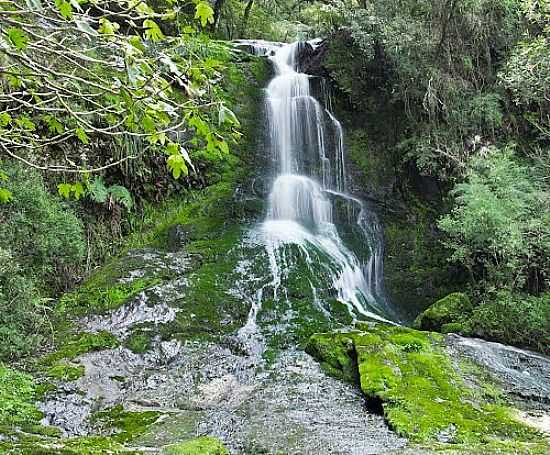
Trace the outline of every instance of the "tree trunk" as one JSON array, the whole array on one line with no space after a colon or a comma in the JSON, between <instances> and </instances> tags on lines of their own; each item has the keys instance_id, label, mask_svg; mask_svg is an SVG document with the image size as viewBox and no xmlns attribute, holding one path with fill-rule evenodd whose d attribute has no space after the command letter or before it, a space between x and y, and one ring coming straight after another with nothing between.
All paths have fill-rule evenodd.
<instances>
[{"instance_id":1,"label":"tree trunk","mask_svg":"<svg viewBox=\"0 0 550 455\"><path fill-rule=\"evenodd\" d=\"M240 35L241 38L244 38L244 35L246 31L248 22L250 15L254 2L254 0L249 0L245 7Z\"/></svg>"}]
</instances>

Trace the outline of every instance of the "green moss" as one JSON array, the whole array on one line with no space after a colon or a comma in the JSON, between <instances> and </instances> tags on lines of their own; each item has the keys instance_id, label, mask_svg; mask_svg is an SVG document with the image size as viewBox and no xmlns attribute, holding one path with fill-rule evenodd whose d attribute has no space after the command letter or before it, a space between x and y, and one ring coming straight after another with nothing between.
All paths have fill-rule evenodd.
<instances>
[{"instance_id":1,"label":"green moss","mask_svg":"<svg viewBox=\"0 0 550 455\"><path fill-rule=\"evenodd\" d=\"M56 390L57 390L57 386L49 381L43 381L38 384L35 387L36 398L38 401L42 401L48 393L52 392Z\"/></svg>"},{"instance_id":2,"label":"green moss","mask_svg":"<svg viewBox=\"0 0 550 455\"><path fill-rule=\"evenodd\" d=\"M321 362L321 367L328 373L336 377L352 382L358 382L359 377L357 367L355 348L354 343L352 338L344 336L332 339L322 334L315 334L310 339L306 346L306 352L316 358Z\"/></svg>"},{"instance_id":3,"label":"green moss","mask_svg":"<svg viewBox=\"0 0 550 455\"><path fill-rule=\"evenodd\" d=\"M473 309L473 306L468 296L463 293L456 292L448 295L432 305L418 316L414 323L415 327L423 330L436 331L441 331L443 325L462 321L466 319Z\"/></svg>"},{"instance_id":4,"label":"green moss","mask_svg":"<svg viewBox=\"0 0 550 455\"><path fill-rule=\"evenodd\" d=\"M36 387L33 379L30 375L8 368L0 363L0 425L12 425L33 424L38 422L42 418L42 413L36 409L35 403L36 395Z\"/></svg>"},{"instance_id":5,"label":"green moss","mask_svg":"<svg viewBox=\"0 0 550 455\"><path fill-rule=\"evenodd\" d=\"M90 420L102 431L116 432L112 437L114 441L122 442L126 442L144 433L148 427L155 423L162 414L155 411L135 412L125 411L123 405L118 405L113 408L95 413Z\"/></svg>"},{"instance_id":6,"label":"green moss","mask_svg":"<svg viewBox=\"0 0 550 455\"><path fill-rule=\"evenodd\" d=\"M360 331L314 335L310 340L307 351L338 372L337 376L349 377L349 367L354 364L358 372L360 386L367 398L381 403L388 423L394 430L416 442L435 440L443 433L454 443L467 444L482 444L497 440L509 442L535 442L538 436L536 432L516 421L512 416L510 409L494 400L498 395L480 394L467 387L441 344L442 335L393 326L359 324Z\"/></svg>"},{"instance_id":7,"label":"green moss","mask_svg":"<svg viewBox=\"0 0 550 455\"><path fill-rule=\"evenodd\" d=\"M126 302L144 290L161 282L162 280L158 278L142 278L134 280L129 283L118 283L108 287L98 286L98 281L106 280L103 275L101 278L93 277L86 283L75 291L64 295L60 300L56 311L63 315L72 315L81 316L87 314L99 314L119 308Z\"/></svg>"},{"instance_id":8,"label":"green moss","mask_svg":"<svg viewBox=\"0 0 550 455\"><path fill-rule=\"evenodd\" d=\"M165 455L229 455L229 452L218 439L210 437L200 437L195 439L166 447L162 450Z\"/></svg>"},{"instance_id":9,"label":"green moss","mask_svg":"<svg viewBox=\"0 0 550 455\"><path fill-rule=\"evenodd\" d=\"M116 348L119 344L117 338L109 332L102 331L97 333L82 333L71 336L59 346L56 351L48 355L40 361L43 364L51 364L62 359L73 359L88 352Z\"/></svg>"},{"instance_id":10,"label":"green moss","mask_svg":"<svg viewBox=\"0 0 550 455\"><path fill-rule=\"evenodd\" d=\"M457 322L454 322L450 323L442 324L441 327L440 332L445 334L450 333L454 333L467 334L468 330L463 323Z\"/></svg>"},{"instance_id":11,"label":"green moss","mask_svg":"<svg viewBox=\"0 0 550 455\"><path fill-rule=\"evenodd\" d=\"M5 453L9 455L112 455L136 455L141 452L129 448L117 442L109 437L100 437L96 436L71 438L50 438L22 436L17 441L0 443L0 453Z\"/></svg>"},{"instance_id":12,"label":"green moss","mask_svg":"<svg viewBox=\"0 0 550 455\"><path fill-rule=\"evenodd\" d=\"M124 342L124 346L131 350L133 352L137 354L142 354L150 350L152 343L152 337L151 333L137 330L133 332Z\"/></svg>"},{"instance_id":13,"label":"green moss","mask_svg":"<svg viewBox=\"0 0 550 455\"><path fill-rule=\"evenodd\" d=\"M85 375L85 370L84 366L80 365L76 366L64 364L59 364L51 367L47 370L46 375L49 378L61 380L66 381L74 381Z\"/></svg>"}]
</instances>

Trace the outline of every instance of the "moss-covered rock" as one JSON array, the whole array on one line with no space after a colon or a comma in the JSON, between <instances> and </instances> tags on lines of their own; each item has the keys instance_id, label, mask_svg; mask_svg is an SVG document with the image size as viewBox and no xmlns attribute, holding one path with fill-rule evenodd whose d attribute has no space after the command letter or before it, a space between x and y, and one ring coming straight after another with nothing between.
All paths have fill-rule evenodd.
<instances>
[{"instance_id":1,"label":"moss-covered rock","mask_svg":"<svg viewBox=\"0 0 550 455\"><path fill-rule=\"evenodd\" d=\"M137 436L143 434L147 428L157 421L161 413L154 411L134 412L126 411L122 405L118 405L114 407L97 413L92 416L91 420L102 433L114 433L112 436L113 440L120 442L126 442L131 440Z\"/></svg>"},{"instance_id":2,"label":"moss-covered rock","mask_svg":"<svg viewBox=\"0 0 550 455\"><path fill-rule=\"evenodd\" d=\"M88 352L114 348L120 344L117 338L112 334L105 331L94 333L89 333L85 332L71 335L60 341L56 350L52 353L41 359L40 363L46 365L51 364L62 359L73 359Z\"/></svg>"},{"instance_id":3,"label":"moss-covered rock","mask_svg":"<svg viewBox=\"0 0 550 455\"><path fill-rule=\"evenodd\" d=\"M81 365L58 364L49 368L46 372L46 376L51 379L55 379L65 381L74 381L85 375L85 367Z\"/></svg>"},{"instance_id":4,"label":"moss-covered rock","mask_svg":"<svg viewBox=\"0 0 550 455\"><path fill-rule=\"evenodd\" d=\"M131 350L133 352L137 354L142 354L150 350L152 343L152 333L140 330L132 332L132 333L124 342L124 346Z\"/></svg>"},{"instance_id":5,"label":"moss-covered rock","mask_svg":"<svg viewBox=\"0 0 550 455\"><path fill-rule=\"evenodd\" d=\"M398 433L416 442L435 441L458 444L482 444L498 441L505 443L536 441L538 436L536 432L515 420L510 409L499 402L478 394L475 390L467 386L459 371L443 347L441 335L429 332L421 332L407 328L378 324L359 324L359 330L313 335L306 350L329 367L327 371L335 371L337 376L350 378L349 370L354 364L357 371L355 375L364 394L371 403L381 406L388 423Z\"/></svg>"},{"instance_id":6,"label":"moss-covered rock","mask_svg":"<svg viewBox=\"0 0 550 455\"><path fill-rule=\"evenodd\" d=\"M229 455L229 452L219 440L211 437L200 437L195 439L177 444L168 446L163 449L163 454L168 455Z\"/></svg>"},{"instance_id":7,"label":"moss-covered rock","mask_svg":"<svg viewBox=\"0 0 550 455\"><path fill-rule=\"evenodd\" d=\"M414 322L414 326L419 329L431 331L436 331L441 332L444 325L447 331L454 331L460 327L458 324L466 319L473 309L473 305L468 296L463 293L458 292L447 295L432 305L418 316Z\"/></svg>"}]
</instances>

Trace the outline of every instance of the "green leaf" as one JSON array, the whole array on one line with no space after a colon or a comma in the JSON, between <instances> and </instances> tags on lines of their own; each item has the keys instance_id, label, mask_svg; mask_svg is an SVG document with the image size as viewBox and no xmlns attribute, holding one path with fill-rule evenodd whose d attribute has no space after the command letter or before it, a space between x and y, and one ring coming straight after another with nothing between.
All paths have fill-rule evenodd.
<instances>
[{"instance_id":1,"label":"green leaf","mask_svg":"<svg viewBox=\"0 0 550 455\"><path fill-rule=\"evenodd\" d=\"M167 138L167 137L166 133L162 132L163 133L155 133L151 135L148 139L151 144L154 145L158 143L162 144L160 145L165 145Z\"/></svg>"},{"instance_id":2,"label":"green leaf","mask_svg":"<svg viewBox=\"0 0 550 455\"><path fill-rule=\"evenodd\" d=\"M0 127L7 127L11 120L12 119L10 114L6 112L2 112L4 113L0 113Z\"/></svg>"},{"instance_id":3,"label":"green leaf","mask_svg":"<svg viewBox=\"0 0 550 455\"><path fill-rule=\"evenodd\" d=\"M62 123L60 122L54 117L50 115L45 115L44 114L43 119L47 125L50 132L56 134L62 134L65 130L65 129Z\"/></svg>"},{"instance_id":4,"label":"green leaf","mask_svg":"<svg viewBox=\"0 0 550 455\"><path fill-rule=\"evenodd\" d=\"M68 183L62 183L57 186L59 194L63 197L67 199L69 199L71 193L72 187L72 185Z\"/></svg>"},{"instance_id":5,"label":"green leaf","mask_svg":"<svg viewBox=\"0 0 550 455\"><path fill-rule=\"evenodd\" d=\"M169 155L179 154L180 150L180 145L177 143L171 142L167 144L167 145L165 148L165 153L167 153Z\"/></svg>"},{"instance_id":6,"label":"green leaf","mask_svg":"<svg viewBox=\"0 0 550 455\"><path fill-rule=\"evenodd\" d=\"M13 194L8 190L4 188L0 188L0 203L5 204L6 204L12 201L13 199Z\"/></svg>"},{"instance_id":7,"label":"green leaf","mask_svg":"<svg viewBox=\"0 0 550 455\"><path fill-rule=\"evenodd\" d=\"M152 19L147 19L142 23L145 28L145 34L146 38L154 42L157 41L163 40L165 37L158 25Z\"/></svg>"},{"instance_id":8,"label":"green leaf","mask_svg":"<svg viewBox=\"0 0 550 455\"><path fill-rule=\"evenodd\" d=\"M75 131L75 133L79 140L84 144L89 144L89 138L86 133L84 129L81 127L77 127Z\"/></svg>"},{"instance_id":9,"label":"green leaf","mask_svg":"<svg viewBox=\"0 0 550 455\"><path fill-rule=\"evenodd\" d=\"M195 18L196 19L200 20L202 27L205 27L209 23L214 23L214 11L208 3L204 1L201 1L196 5Z\"/></svg>"},{"instance_id":10,"label":"green leaf","mask_svg":"<svg viewBox=\"0 0 550 455\"><path fill-rule=\"evenodd\" d=\"M29 131L35 131L36 129L36 125L32 122L28 116L24 115L23 115L16 119L16 121L17 125L22 129Z\"/></svg>"},{"instance_id":11,"label":"green leaf","mask_svg":"<svg viewBox=\"0 0 550 455\"><path fill-rule=\"evenodd\" d=\"M133 200L131 194L128 189L123 186L119 185L114 185L110 187L109 186L108 191L112 198L123 205L127 210L131 210L133 206Z\"/></svg>"},{"instance_id":12,"label":"green leaf","mask_svg":"<svg viewBox=\"0 0 550 455\"><path fill-rule=\"evenodd\" d=\"M141 125L143 129L146 133L151 133L155 132L156 128L156 125L154 120L151 116L146 114L142 117L141 121Z\"/></svg>"},{"instance_id":13,"label":"green leaf","mask_svg":"<svg viewBox=\"0 0 550 455\"><path fill-rule=\"evenodd\" d=\"M179 178L183 172L184 175L188 175L188 169L185 163L183 156L179 154L170 155L167 161L168 168L170 169L175 179L179 179Z\"/></svg>"},{"instance_id":14,"label":"green leaf","mask_svg":"<svg viewBox=\"0 0 550 455\"><path fill-rule=\"evenodd\" d=\"M78 182L73 185L72 186L72 190L74 194L75 199L78 200L80 199L83 194L84 196L85 191L83 186L81 182Z\"/></svg>"},{"instance_id":15,"label":"green leaf","mask_svg":"<svg viewBox=\"0 0 550 455\"><path fill-rule=\"evenodd\" d=\"M71 4L71 3L68 2L64 0L55 0L55 3L60 13L64 18L69 20L72 19L73 8Z\"/></svg>"},{"instance_id":16,"label":"green leaf","mask_svg":"<svg viewBox=\"0 0 550 455\"><path fill-rule=\"evenodd\" d=\"M140 37L136 35L129 37L128 42L135 48L142 52L144 52L146 48L143 44L143 43Z\"/></svg>"},{"instance_id":17,"label":"green leaf","mask_svg":"<svg viewBox=\"0 0 550 455\"><path fill-rule=\"evenodd\" d=\"M218 140L217 145L222 154L229 154L229 147L226 141L219 141Z\"/></svg>"},{"instance_id":18,"label":"green leaf","mask_svg":"<svg viewBox=\"0 0 550 455\"><path fill-rule=\"evenodd\" d=\"M103 181L102 177L96 177L93 181L88 184L88 195L94 202L99 203L105 203L107 200L109 195L108 190Z\"/></svg>"},{"instance_id":19,"label":"green leaf","mask_svg":"<svg viewBox=\"0 0 550 455\"><path fill-rule=\"evenodd\" d=\"M103 17L99 19L100 26L97 31L101 34L108 35L113 35L119 30L120 26L118 23L114 23L110 21L107 18Z\"/></svg>"},{"instance_id":20,"label":"green leaf","mask_svg":"<svg viewBox=\"0 0 550 455\"><path fill-rule=\"evenodd\" d=\"M27 34L22 30L18 28L11 28L7 30L7 36L12 45L18 50L22 50L26 48L28 44L29 39Z\"/></svg>"}]
</instances>

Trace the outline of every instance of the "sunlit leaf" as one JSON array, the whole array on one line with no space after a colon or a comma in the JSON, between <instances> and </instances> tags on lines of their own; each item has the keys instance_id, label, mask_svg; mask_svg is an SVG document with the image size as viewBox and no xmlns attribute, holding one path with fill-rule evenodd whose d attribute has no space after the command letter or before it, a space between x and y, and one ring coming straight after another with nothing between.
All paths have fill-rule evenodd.
<instances>
[{"instance_id":1,"label":"sunlit leaf","mask_svg":"<svg viewBox=\"0 0 550 455\"><path fill-rule=\"evenodd\" d=\"M89 139L85 131L82 127L78 127L77 129L76 127L75 133L79 140L84 144L89 144Z\"/></svg>"},{"instance_id":2,"label":"sunlit leaf","mask_svg":"<svg viewBox=\"0 0 550 455\"><path fill-rule=\"evenodd\" d=\"M214 23L214 11L210 5L205 1L200 1L196 6L195 15L195 19L199 19L203 28L209 23Z\"/></svg>"},{"instance_id":3,"label":"sunlit leaf","mask_svg":"<svg viewBox=\"0 0 550 455\"><path fill-rule=\"evenodd\" d=\"M28 45L29 39L28 35L22 30L18 28L9 28L7 31L7 37L11 43L16 49L21 50L25 49Z\"/></svg>"},{"instance_id":4,"label":"sunlit leaf","mask_svg":"<svg viewBox=\"0 0 550 455\"><path fill-rule=\"evenodd\" d=\"M178 153L179 154L173 154L169 156L167 160L167 164L169 169L172 173L174 178L177 179L183 174L188 176L188 169L185 163L182 155Z\"/></svg>"},{"instance_id":5,"label":"sunlit leaf","mask_svg":"<svg viewBox=\"0 0 550 455\"><path fill-rule=\"evenodd\" d=\"M147 19L142 23L145 28L145 34L146 38L152 41L159 41L164 39L165 37L160 28L152 19Z\"/></svg>"},{"instance_id":6,"label":"sunlit leaf","mask_svg":"<svg viewBox=\"0 0 550 455\"><path fill-rule=\"evenodd\" d=\"M0 113L0 127L5 127L10 123L11 119L12 119L10 114L6 112L2 112L4 113Z\"/></svg>"},{"instance_id":7,"label":"sunlit leaf","mask_svg":"<svg viewBox=\"0 0 550 455\"><path fill-rule=\"evenodd\" d=\"M72 185L68 183L62 183L57 186L59 194L63 197L67 199L69 198L71 193L72 187Z\"/></svg>"},{"instance_id":8,"label":"sunlit leaf","mask_svg":"<svg viewBox=\"0 0 550 455\"><path fill-rule=\"evenodd\" d=\"M99 29L98 27L98 32L101 34L109 35L113 35L119 30L120 26L118 23L112 22L103 16L99 21L100 25Z\"/></svg>"},{"instance_id":9,"label":"sunlit leaf","mask_svg":"<svg viewBox=\"0 0 550 455\"><path fill-rule=\"evenodd\" d=\"M71 3L64 0L55 0L55 3L61 15L66 19L72 19L73 9Z\"/></svg>"},{"instance_id":10,"label":"sunlit leaf","mask_svg":"<svg viewBox=\"0 0 550 455\"><path fill-rule=\"evenodd\" d=\"M13 199L13 194L8 190L4 188L0 188L0 203L5 204L6 204L12 201Z\"/></svg>"}]
</instances>

